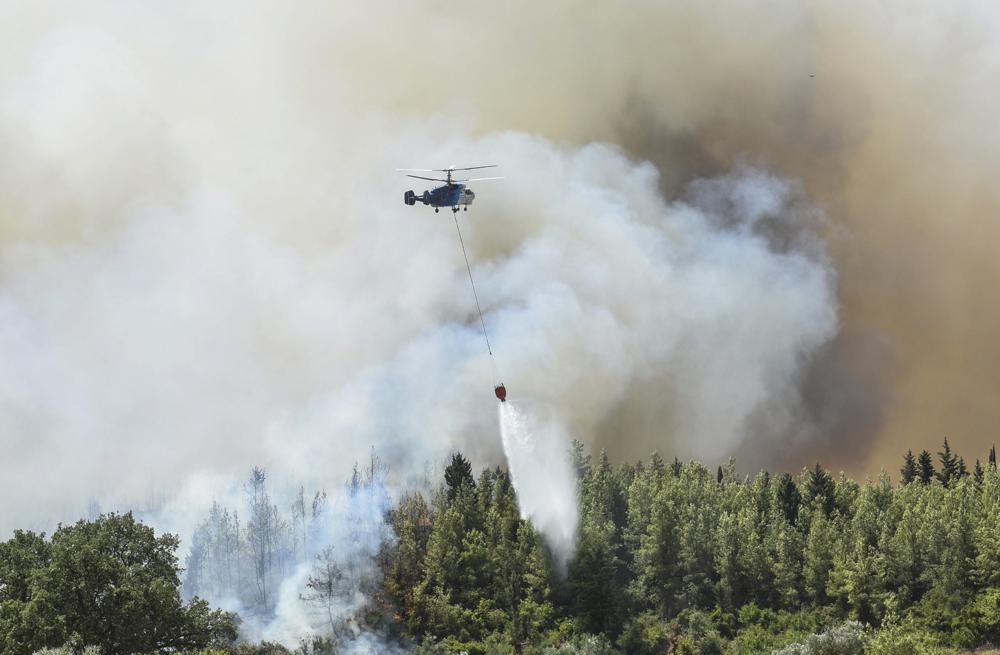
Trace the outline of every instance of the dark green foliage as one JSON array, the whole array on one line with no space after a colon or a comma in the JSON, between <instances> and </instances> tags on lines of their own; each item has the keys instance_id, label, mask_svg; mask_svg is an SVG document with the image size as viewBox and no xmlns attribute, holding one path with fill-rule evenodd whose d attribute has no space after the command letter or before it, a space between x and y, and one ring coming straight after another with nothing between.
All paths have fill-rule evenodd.
<instances>
[{"instance_id":1,"label":"dark green foliage","mask_svg":"<svg viewBox=\"0 0 1000 655\"><path fill-rule=\"evenodd\" d=\"M919 472L916 460L911 450L908 450L904 458L904 463L900 471L902 485L909 484L918 478Z\"/></svg>"},{"instance_id":2,"label":"dark green foliage","mask_svg":"<svg viewBox=\"0 0 1000 655\"><path fill-rule=\"evenodd\" d=\"M777 500L783 516L788 523L795 525L798 516L801 499L801 495L793 478L790 474L784 473L778 485Z\"/></svg>"},{"instance_id":3,"label":"dark green foliage","mask_svg":"<svg viewBox=\"0 0 1000 655\"><path fill-rule=\"evenodd\" d=\"M656 451L651 455L650 466L657 475L661 475L665 470L665 466L661 456Z\"/></svg>"},{"instance_id":4,"label":"dark green foliage","mask_svg":"<svg viewBox=\"0 0 1000 655\"><path fill-rule=\"evenodd\" d=\"M423 563L426 556L428 541L432 527L430 509L422 496L418 494L403 496L390 518L397 540L390 555L390 567L385 573L384 586L389 597L409 615L413 609L413 591L421 580Z\"/></svg>"},{"instance_id":5,"label":"dark green foliage","mask_svg":"<svg viewBox=\"0 0 1000 655\"><path fill-rule=\"evenodd\" d=\"M835 486L832 476L817 463L814 468L807 476L805 499L811 505L820 507L828 517L833 510L836 501Z\"/></svg>"},{"instance_id":6,"label":"dark green foliage","mask_svg":"<svg viewBox=\"0 0 1000 655\"><path fill-rule=\"evenodd\" d=\"M995 446L996 445L992 445L990 450L988 458L988 464L993 468L997 468L997 460Z\"/></svg>"},{"instance_id":7,"label":"dark green foliage","mask_svg":"<svg viewBox=\"0 0 1000 655\"><path fill-rule=\"evenodd\" d=\"M233 647L229 648L224 651L232 655L292 655L292 651L278 643L263 641L258 643L242 643ZM210 655L208 652L202 655Z\"/></svg>"},{"instance_id":8,"label":"dark green foliage","mask_svg":"<svg viewBox=\"0 0 1000 655\"><path fill-rule=\"evenodd\" d=\"M1000 621L1000 529L1000 478L993 468L982 471L980 483L961 475L961 458L948 448L948 460L954 467L947 484L929 484L936 477L929 453L907 454L900 486L894 488L886 475L863 485L816 466L798 475L740 477L731 463L712 471L698 462L665 464L655 455L648 466L613 466L604 452L591 461L578 446L572 452L579 477L580 522L576 552L563 578L557 573L542 539L519 515L510 481L501 471L483 472L471 492L447 502L445 487L431 505L409 496L400 503L394 521L400 542L385 584L411 637L474 652L587 653L581 639L596 634L615 644L618 653L768 653L793 643L822 644L850 620L877 627L890 619L912 625L912 643L982 644L993 638ZM610 652L605 642L595 652Z\"/></svg>"},{"instance_id":9,"label":"dark green foliage","mask_svg":"<svg viewBox=\"0 0 1000 655\"><path fill-rule=\"evenodd\" d=\"M919 478L922 484L929 485L936 475L931 454L926 450L922 450L918 457L919 471Z\"/></svg>"},{"instance_id":10,"label":"dark green foliage","mask_svg":"<svg viewBox=\"0 0 1000 655\"><path fill-rule=\"evenodd\" d=\"M470 463L459 451L453 454L450 464L449 464L445 471L445 482L447 486L447 497L451 502L463 487L473 488L475 484Z\"/></svg>"},{"instance_id":11,"label":"dark green foliage","mask_svg":"<svg viewBox=\"0 0 1000 655\"><path fill-rule=\"evenodd\" d=\"M640 614L626 626L617 643L622 652L638 655L658 655L667 651L667 648L671 641L672 632L667 624L655 612L647 611Z\"/></svg>"},{"instance_id":12,"label":"dark green foliage","mask_svg":"<svg viewBox=\"0 0 1000 655\"><path fill-rule=\"evenodd\" d=\"M952 481L958 478L960 473L958 458L952 451L946 437L943 442L942 451L939 451L938 456L940 464L940 469L936 476L943 486L948 487Z\"/></svg>"},{"instance_id":13,"label":"dark green foliage","mask_svg":"<svg viewBox=\"0 0 1000 655\"><path fill-rule=\"evenodd\" d=\"M575 439L572 441L570 454L572 463L577 479L581 480L585 478L589 475L591 466L591 456L586 450L586 446L580 441Z\"/></svg>"},{"instance_id":14,"label":"dark green foliage","mask_svg":"<svg viewBox=\"0 0 1000 655\"><path fill-rule=\"evenodd\" d=\"M449 501L444 489L429 508L420 496L409 496L394 514L393 523L400 541L388 568L386 586L410 634L441 640L454 639L470 652L477 652L487 640L500 638L519 643L538 641L542 632L552 627L554 611L549 599L552 565L537 533L519 515L512 485L506 471L484 471L476 485L460 476ZM465 469L460 462L455 470Z\"/></svg>"},{"instance_id":15,"label":"dark green foliage","mask_svg":"<svg viewBox=\"0 0 1000 655\"><path fill-rule=\"evenodd\" d=\"M622 603L624 599L623 590L618 584L618 575L621 564L615 555L614 526L609 522L599 523L587 521L581 528L576 557L570 568L571 611L578 618L584 630L591 633L601 633L614 637L620 632Z\"/></svg>"},{"instance_id":16,"label":"dark green foliage","mask_svg":"<svg viewBox=\"0 0 1000 655\"><path fill-rule=\"evenodd\" d=\"M99 646L104 654L166 651L171 649L200 648L217 641L235 639L235 616L208 608L207 603L196 598L187 604L181 602L179 571L176 558L177 538L169 534L156 537L152 529L134 520L131 514L111 514L59 528L47 543L42 536L21 532L0 546L0 653L27 654L41 648L60 646L73 636L85 644Z\"/></svg>"},{"instance_id":17,"label":"dark green foliage","mask_svg":"<svg viewBox=\"0 0 1000 655\"><path fill-rule=\"evenodd\" d=\"M984 475L985 473L978 458L977 459L975 465L973 474L974 480L977 485L981 485L984 480Z\"/></svg>"},{"instance_id":18,"label":"dark green foliage","mask_svg":"<svg viewBox=\"0 0 1000 655\"><path fill-rule=\"evenodd\" d=\"M65 639L65 629L57 622L51 622L45 617L27 617L28 611L36 592L32 577L47 566L51 560L51 544L41 535L32 532L17 530L9 541L0 542L0 653L26 653L45 645L60 645Z\"/></svg>"}]
</instances>

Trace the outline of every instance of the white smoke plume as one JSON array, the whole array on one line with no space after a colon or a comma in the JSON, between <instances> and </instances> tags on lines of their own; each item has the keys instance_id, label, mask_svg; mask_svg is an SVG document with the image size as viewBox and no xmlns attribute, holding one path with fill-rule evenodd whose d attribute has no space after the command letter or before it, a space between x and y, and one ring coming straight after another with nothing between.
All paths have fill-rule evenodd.
<instances>
[{"instance_id":1,"label":"white smoke plume","mask_svg":"<svg viewBox=\"0 0 1000 655\"><path fill-rule=\"evenodd\" d=\"M377 565L380 549L393 542L394 536L384 518L389 509L389 498L381 482L377 479L374 484L363 485L347 493L338 494L327 509L312 523L304 555L289 575L281 580L273 613L262 617L253 617L242 611L241 636L251 640L267 640L294 646L313 637L336 636L339 652L351 653L390 652L402 651L384 643L383 639L366 631L361 617L372 602L372 596L381 575ZM336 571L335 575L323 578L330 570ZM379 644L376 651L371 650L371 644ZM310 583L318 584L319 589L310 587Z\"/></svg>"},{"instance_id":2,"label":"white smoke plume","mask_svg":"<svg viewBox=\"0 0 1000 655\"><path fill-rule=\"evenodd\" d=\"M83 10L75 5L14 4L4 25L0 114L3 181L0 190L0 422L5 454L0 472L3 528L42 526L77 515L92 497L106 508L141 505L151 496L169 499L173 527L191 533L185 503L199 511L254 464L315 488L348 477L351 465L374 445L404 485L456 447L482 466L501 461L503 451L492 407L492 379L451 218L400 202L408 180L392 172L395 167L501 162L506 180L482 184L472 212L460 214L504 380L515 396L547 403L564 416L569 433L591 443L619 442L640 453L658 449L711 458L725 456L756 434L780 440L810 434L799 388L805 365L837 332L833 270L813 232L818 218L796 185L747 164L692 187L680 201L663 198L661 172L606 143L576 145L551 139L541 119L532 129L508 130L496 107L470 95L424 106L435 94L406 76L411 61L390 77L380 57L349 57L340 50L377 22L347 6L277 4L124 8L111 2Z\"/></svg>"}]
</instances>

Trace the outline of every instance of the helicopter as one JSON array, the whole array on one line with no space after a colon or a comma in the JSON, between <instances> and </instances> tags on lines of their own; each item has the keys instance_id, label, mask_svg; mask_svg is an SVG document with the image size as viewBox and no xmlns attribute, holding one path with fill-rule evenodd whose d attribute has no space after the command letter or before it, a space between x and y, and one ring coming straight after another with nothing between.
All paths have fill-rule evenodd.
<instances>
[{"instance_id":1,"label":"helicopter","mask_svg":"<svg viewBox=\"0 0 1000 655\"><path fill-rule=\"evenodd\" d=\"M397 171L404 172L410 177L419 179L446 183L431 190L426 190L419 196L411 190L404 192L404 203L413 206L417 201L434 208L436 213L443 207L451 207L467 268L470 282L488 352L496 373L496 364L486 328L485 321L476 290L471 267L465 247L457 214L460 205L466 212L475 197L473 191L467 188L465 183L478 181L504 179L500 177L493 177L462 179L453 179L453 172L475 170L498 167L497 164L459 168L453 166L443 169L397 169ZM502 381L494 385L495 396L502 404L507 402L507 390ZM436 178L410 174L406 172L442 172L446 174L446 178Z\"/></svg>"},{"instance_id":2,"label":"helicopter","mask_svg":"<svg viewBox=\"0 0 1000 655\"><path fill-rule=\"evenodd\" d=\"M466 171L497 167L495 164L489 165L459 168L453 166L443 169L396 169L401 172L406 172L407 176L418 179L442 182L446 184L418 195L410 189L404 193L404 204L413 206L417 201L434 208L436 213L443 207L450 207L454 213L458 213L460 205L465 212L475 199L475 193L464 183L488 180L503 179L502 177L492 177L461 179L454 179L452 174L456 171ZM446 172L446 178L436 178L410 174L406 171L415 172Z\"/></svg>"}]
</instances>

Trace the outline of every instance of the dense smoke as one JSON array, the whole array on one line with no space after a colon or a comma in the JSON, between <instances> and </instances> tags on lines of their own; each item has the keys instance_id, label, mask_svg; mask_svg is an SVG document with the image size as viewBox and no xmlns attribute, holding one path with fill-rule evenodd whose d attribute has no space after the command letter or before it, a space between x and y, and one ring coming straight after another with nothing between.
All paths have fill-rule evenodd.
<instances>
[{"instance_id":1,"label":"dense smoke","mask_svg":"<svg viewBox=\"0 0 1000 655\"><path fill-rule=\"evenodd\" d=\"M481 183L471 212L460 215L504 380L512 394L556 407L567 434L623 458L660 452L716 460L736 453L746 465L798 466L816 457L860 471L893 464L899 448L931 446L945 433L961 451L988 441L995 416L1000 308L991 287L996 275L998 133L991 129L1000 61L997 12L991 4L910 3L899 11L869 3L637 3L580 8L579 3L314 3L242 2L150 4L4 1L0 29L0 499L0 531L75 517L91 498L105 507L162 505L165 526L190 534L197 514L255 463L315 486L344 479L372 444L390 462L395 484L409 485L456 447L482 466L503 461L491 392L492 380L450 216L403 205L399 166L502 164L505 181Z\"/></svg>"},{"instance_id":2,"label":"dense smoke","mask_svg":"<svg viewBox=\"0 0 1000 655\"><path fill-rule=\"evenodd\" d=\"M392 504L385 485L387 470L373 450L365 464L354 469L350 481L329 496L325 490L307 495L303 486L290 493L269 481L266 471L255 467L241 490L215 501L188 541L184 566L183 593L189 598L197 596L240 616L240 633L245 639L275 641L293 646L316 638L332 641L339 652L367 652L366 643L382 641L385 624L371 618L387 615L386 605L379 591L383 573L379 564L396 545L396 538L387 520ZM398 649L386 646L377 652L394 652ZM153 515L153 521L163 521L163 515Z\"/></svg>"}]
</instances>

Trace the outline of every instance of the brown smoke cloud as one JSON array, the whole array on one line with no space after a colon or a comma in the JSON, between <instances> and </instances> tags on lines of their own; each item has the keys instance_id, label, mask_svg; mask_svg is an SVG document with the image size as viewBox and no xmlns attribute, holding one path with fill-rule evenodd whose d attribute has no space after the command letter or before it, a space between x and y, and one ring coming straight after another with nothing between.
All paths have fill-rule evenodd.
<instances>
[{"instance_id":1,"label":"brown smoke cloud","mask_svg":"<svg viewBox=\"0 0 1000 655\"><path fill-rule=\"evenodd\" d=\"M850 3L806 3L788 31L772 28L797 12L758 8L755 17L736 16L741 35L728 34L737 43L758 45L728 47L729 38L709 39L700 25L718 20L704 14L688 24L676 42L694 64L684 93L695 106L680 117L655 109L669 97L637 94L637 120L622 128L629 148L668 167L670 161L691 163L680 176L713 172L744 153L782 173L803 179L808 195L827 211L834 225L829 240L839 271L842 331L834 346L814 366L809 388L812 403L821 413L835 407L837 416L825 437L798 458L817 457L856 472L895 468L906 447L935 449L945 434L967 458L983 457L996 437L1000 314L1000 301L992 289L1000 271L996 248L1000 241L1000 193L992 181L1000 161L1000 138L989 116L997 108L1000 53L996 46L1000 14L990 3L903 5Z\"/></svg>"}]
</instances>

